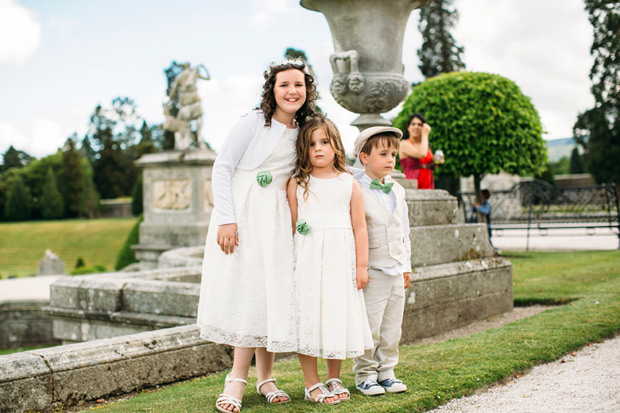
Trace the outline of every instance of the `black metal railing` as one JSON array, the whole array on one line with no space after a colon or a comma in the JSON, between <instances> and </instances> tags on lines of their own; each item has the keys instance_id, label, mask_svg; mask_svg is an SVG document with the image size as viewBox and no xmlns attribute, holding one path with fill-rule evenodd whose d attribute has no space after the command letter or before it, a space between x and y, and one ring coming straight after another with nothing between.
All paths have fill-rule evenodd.
<instances>
[{"instance_id":1,"label":"black metal railing","mask_svg":"<svg viewBox=\"0 0 620 413\"><path fill-rule=\"evenodd\" d=\"M608 228L618 235L620 249L620 211L617 187L613 184L607 184L567 187L556 187L540 180L521 181L509 190L493 191L488 202L491 206L492 223L491 228L497 230L526 229L529 244L529 233L530 229L548 230L552 229L585 228L593 235L596 228ZM463 207L465 223L477 222L477 215L471 206L476 196L471 192L462 192L457 196Z\"/></svg>"}]
</instances>

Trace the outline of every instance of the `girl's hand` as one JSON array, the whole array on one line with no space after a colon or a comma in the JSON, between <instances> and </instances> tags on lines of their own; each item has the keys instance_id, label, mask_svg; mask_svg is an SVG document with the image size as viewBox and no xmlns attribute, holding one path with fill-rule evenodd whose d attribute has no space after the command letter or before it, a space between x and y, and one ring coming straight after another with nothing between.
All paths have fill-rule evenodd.
<instances>
[{"instance_id":1,"label":"girl's hand","mask_svg":"<svg viewBox=\"0 0 620 413\"><path fill-rule=\"evenodd\" d=\"M218 226L217 239L218 244L226 255L233 253L235 246L239 246L239 238L237 230L237 225L233 223L234 224L227 224Z\"/></svg>"},{"instance_id":2,"label":"girl's hand","mask_svg":"<svg viewBox=\"0 0 620 413\"><path fill-rule=\"evenodd\" d=\"M411 281L411 273L409 272L405 272L404 274L403 272L404 282L404 289L408 289L410 285Z\"/></svg>"},{"instance_id":3,"label":"girl's hand","mask_svg":"<svg viewBox=\"0 0 620 413\"><path fill-rule=\"evenodd\" d=\"M369 281L369 278L367 269L364 265L364 267L356 267L356 273L357 289L360 290L364 288L365 288Z\"/></svg>"}]
</instances>

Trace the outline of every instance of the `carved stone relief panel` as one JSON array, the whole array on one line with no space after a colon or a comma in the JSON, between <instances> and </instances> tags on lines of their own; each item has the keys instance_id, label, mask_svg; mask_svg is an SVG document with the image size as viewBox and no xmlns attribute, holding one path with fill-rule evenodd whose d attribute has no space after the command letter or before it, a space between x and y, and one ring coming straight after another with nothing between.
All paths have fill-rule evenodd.
<instances>
[{"instance_id":1,"label":"carved stone relief panel","mask_svg":"<svg viewBox=\"0 0 620 413\"><path fill-rule=\"evenodd\" d=\"M166 179L154 181L152 185L152 204L154 208L166 210L182 210L190 208L191 198L191 187L189 178L179 178L177 179Z\"/></svg>"}]
</instances>

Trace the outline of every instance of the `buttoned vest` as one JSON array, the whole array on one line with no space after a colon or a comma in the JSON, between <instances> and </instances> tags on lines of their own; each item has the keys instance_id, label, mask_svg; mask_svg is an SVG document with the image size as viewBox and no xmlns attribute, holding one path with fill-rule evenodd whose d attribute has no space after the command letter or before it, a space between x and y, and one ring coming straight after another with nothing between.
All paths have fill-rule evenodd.
<instances>
[{"instance_id":1,"label":"buttoned vest","mask_svg":"<svg viewBox=\"0 0 620 413\"><path fill-rule=\"evenodd\" d=\"M405 189L397 183L395 183L392 190L396 196L396 207L393 213L384 207L372 190L361 184L364 197L365 214L368 232L369 248L369 265L375 267L383 267L388 268L392 267L398 263L404 264L407 259L403 236L403 205L405 197Z\"/></svg>"}]
</instances>

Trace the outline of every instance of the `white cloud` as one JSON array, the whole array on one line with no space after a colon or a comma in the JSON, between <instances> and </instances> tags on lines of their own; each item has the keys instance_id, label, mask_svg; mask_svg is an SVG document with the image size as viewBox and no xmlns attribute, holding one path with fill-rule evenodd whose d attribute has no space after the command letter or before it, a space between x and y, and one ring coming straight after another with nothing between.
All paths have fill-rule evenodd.
<instances>
[{"instance_id":1,"label":"white cloud","mask_svg":"<svg viewBox=\"0 0 620 413\"><path fill-rule=\"evenodd\" d=\"M56 16L52 16L48 21L49 25L57 32L60 37L64 38L75 25L75 22L61 17Z\"/></svg>"},{"instance_id":2,"label":"white cloud","mask_svg":"<svg viewBox=\"0 0 620 413\"><path fill-rule=\"evenodd\" d=\"M203 137L216 151L220 148L232 126L239 120L241 116L249 112L260 103L260 94L263 82L262 75L229 75L208 81L199 81L198 87L204 114L202 132Z\"/></svg>"},{"instance_id":3,"label":"white cloud","mask_svg":"<svg viewBox=\"0 0 620 413\"><path fill-rule=\"evenodd\" d=\"M297 4L288 0L253 0L253 14L250 20L251 27L261 32L266 30L275 19L282 19L282 17L291 16L300 13L303 9Z\"/></svg>"},{"instance_id":4,"label":"white cloud","mask_svg":"<svg viewBox=\"0 0 620 413\"><path fill-rule=\"evenodd\" d=\"M0 153L5 153L8 148L12 145L19 150L23 150L24 144L28 139L26 135L17 130L16 128L11 125L7 123L0 123Z\"/></svg>"},{"instance_id":5,"label":"white cloud","mask_svg":"<svg viewBox=\"0 0 620 413\"><path fill-rule=\"evenodd\" d=\"M13 0L0 0L0 63L5 62L13 63L18 66L22 65L32 56L39 46L41 42L41 26L30 11Z\"/></svg>"},{"instance_id":6,"label":"white cloud","mask_svg":"<svg viewBox=\"0 0 620 413\"><path fill-rule=\"evenodd\" d=\"M495 73L513 80L532 101L541 116L544 129L548 131L547 139L569 137L578 112L593 104L588 76L592 61L589 51L592 40L592 30L581 0L548 0L544 2L533 0L506 0L499 2L490 2L486 0L457 0L456 6L461 18L454 32L456 40L465 47L464 59L468 70Z\"/></svg>"},{"instance_id":7,"label":"white cloud","mask_svg":"<svg viewBox=\"0 0 620 413\"><path fill-rule=\"evenodd\" d=\"M59 125L57 123L45 120L39 120L34 123L31 133L24 133L8 123L0 123L0 153L4 153L11 145L18 150L22 150L33 156L40 158L55 153L60 146L64 143L65 137L61 134Z\"/></svg>"}]
</instances>

